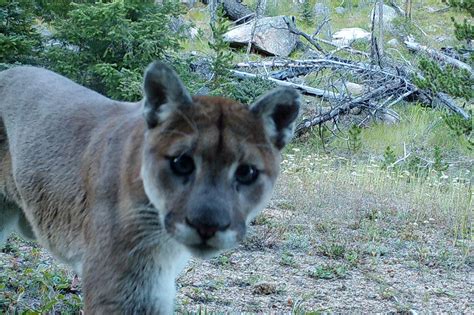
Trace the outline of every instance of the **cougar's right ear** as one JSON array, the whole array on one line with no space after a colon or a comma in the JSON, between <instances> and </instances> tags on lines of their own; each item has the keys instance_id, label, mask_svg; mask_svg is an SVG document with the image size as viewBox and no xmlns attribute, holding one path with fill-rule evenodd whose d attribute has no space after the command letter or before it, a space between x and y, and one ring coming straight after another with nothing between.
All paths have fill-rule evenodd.
<instances>
[{"instance_id":1,"label":"cougar's right ear","mask_svg":"<svg viewBox=\"0 0 474 315\"><path fill-rule=\"evenodd\" d=\"M154 128L159 122L164 120L175 110L189 106L192 106L192 98L180 79L173 69L167 65L159 61L155 61L147 67L144 77L144 91L145 95L144 104L144 116L149 128Z\"/></svg>"}]
</instances>

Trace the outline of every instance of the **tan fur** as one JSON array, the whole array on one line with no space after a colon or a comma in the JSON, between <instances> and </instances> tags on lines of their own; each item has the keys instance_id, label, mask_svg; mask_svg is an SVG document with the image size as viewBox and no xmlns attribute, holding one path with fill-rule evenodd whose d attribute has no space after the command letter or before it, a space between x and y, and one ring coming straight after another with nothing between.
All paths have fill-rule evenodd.
<instances>
[{"instance_id":1,"label":"tan fur","mask_svg":"<svg viewBox=\"0 0 474 315\"><path fill-rule=\"evenodd\" d=\"M217 97L191 97L173 70L157 61L148 68L144 80L145 97L143 101L135 103L113 101L47 70L31 67L18 67L0 73L0 246L13 229L28 238L35 238L57 258L71 265L83 278L85 314L165 314L173 311L174 279L191 255L207 257L234 246L244 237L247 224L262 208L269 198L279 171L280 149L289 139L299 107L298 94L290 89L279 89L261 98L250 108L231 100ZM259 172L250 184L236 174L248 165ZM184 164L185 158L192 159L192 173L180 174Z\"/></svg>"}]
</instances>

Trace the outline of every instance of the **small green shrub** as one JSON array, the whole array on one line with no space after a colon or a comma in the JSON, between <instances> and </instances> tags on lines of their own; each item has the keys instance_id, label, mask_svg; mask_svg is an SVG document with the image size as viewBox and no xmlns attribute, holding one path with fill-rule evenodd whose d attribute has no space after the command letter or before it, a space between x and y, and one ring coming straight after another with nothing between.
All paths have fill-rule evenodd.
<instances>
[{"instance_id":1,"label":"small green shrub","mask_svg":"<svg viewBox=\"0 0 474 315\"><path fill-rule=\"evenodd\" d=\"M309 0L305 0L300 6L300 16L303 22L308 25L312 25L314 24L315 18L313 10L313 2Z\"/></svg>"},{"instance_id":2,"label":"small green shrub","mask_svg":"<svg viewBox=\"0 0 474 315\"><path fill-rule=\"evenodd\" d=\"M353 124L349 130L348 133L348 142L349 150L353 153L355 153L359 151L362 145L361 136L362 128L355 124Z\"/></svg>"},{"instance_id":3,"label":"small green shrub","mask_svg":"<svg viewBox=\"0 0 474 315\"><path fill-rule=\"evenodd\" d=\"M89 4L72 4L73 8L68 14L66 19L58 19L53 24L56 31L55 37L62 44L51 48L47 52L47 58L53 70L61 73L76 81L110 97L133 101L141 98L141 78L145 66L155 59L166 59L180 47L179 42L182 38L179 32L173 33L169 27L171 18L181 13L179 4L174 1L167 1L161 6L156 6L152 3L132 1L133 2L113 1L109 3L98 2L93 5Z\"/></svg>"},{"instance_id":4,"label":"small green shrub","mask_svg":"<svg viewBox=\"0 0 474 315\"><path fill-rule=\"evenodd\" d=\"M426 58L422 58L419 63L419 68L423 73L423 77L417 76L413 77L413 81L420 89L429 89L432 93L443 92L456 97L461 97L467 100L474 98L474 91L472 87L474 84L474 79L472 79L470 74L467 70L454 68L453 66L449 65L440 66L437 62Z\"/></svg>"},{"instance_id":5,"label":"small green shrub","mask_svg":"<svg viewBox=\"0 0 474 315\"><path fill-rule=\"evenodd\" d=\"M244 104L250 104L255 101L256 98L265 93L276 86L275 84L270 81L262 79L263 78L250 78L232 82L228 84L226 88L225 95L234 99Z\"/></svg>"},{"instance_id":6,"label":"small green shrub","mask_svg":"<svg viewBox=\"0 0 474 315\"><path fill-rule=\"evenodd\" d=\"M346 246L342 244L333 243L329 244L324 244L319 247L319 252L323 255L329 257L333 259L340 259L344 257L346 252Z\"/></svg>"},{"instance_id":7,"label":"small green shrub","mask_svg":"<svg viewBox=\"0 0 474 315\"><path fill-rule=\"evenodd\" d=\"M326 280L334 279L338 279L345 278L346 275L348 271L346 266L342 265L333 265L327 264L329 265L324 265L316 267L309 275L310 277L318 279L328 279Z\"/></svg>"},{"instance_id":8,"label":"small green shrub","mask_svg":"<svg viewBox=\"0 0 474 315\"><path fill-rule=\"evenodd\" d=\"M434 159L433 166L432 166L435 171L439 172L443 172L447 170L449 166L444 160L444 158L440 147L439 146L435 146L434 148L433 157Z\"/></svg>"},{"instance_id":9,"label":"small green shrub","mask_svg":"<svg viewBox=\"0 0 474 315\"><path fill-rule=\"evenodd\" d=\"M211 24L213 41L208 43L210 48L214 51L214 54L212 62L212 69L214 73L213 82L214 89L221 88L223 84L228 83L229 73L229 69L231 69L233 57L230 48L230 44L224 40L223 34L229 31L229 23L225 17L225 13L222 5L220 5L217 10L216 22Z\"/></svg>"},{"instance_id":10,"label":"small green shrub","mask_svg":"<svg viewBox=\"0 0 474 315\"><path fill-rule=\"evenodd\" d=\"M383 158L382 165L381 164L382 169L387 169L391 168L394 163L396 162L397 158L397 157L393 149L389 146L387 146L384 152Z\"/></svg>"},{"instance_id":11,"label":"small green shrub","mask_svg":"<svg viewBox=\"0 0 474 315\"><path fill-rule=\"evenodd\" d=\"M0 13L0 63L13 63L17 62L34 64L38 62L37 58L41 47L41 38L39 34L34 28L34 16L29 5L15 1L1 2Z\"/></svg>"},{"instance_id":12,"label":"small green shrub","mask_svg":"<svg viewBox=\"0 0 474 315\"><path fill-rule=\"evenodd\" d=\"M474 140L472 139L473 133L473 120L472 113L470 113L471 119L465 119L457 115L444 115L444 121L453 134L453 136L459 139L465 139L464 143L466 143L466 147L470 150L474 150Z\"/></svg>"},{"instance_id":13,"label":"small green shrub","mask_svg":"<svg viewBox=\"0 0 474 315\"><path fill-rule=\"evenodd\" d=\"M461 23L458 23L452 16L452 20L454 24L455 30L455 35L457 39L461 41L465 40L468 42L474 40L474 25L466 19ZM474 17L474 1L470 0L442 0L446 3L451 7L467 12L472 17Z\"/></svg>"}]
</instances>

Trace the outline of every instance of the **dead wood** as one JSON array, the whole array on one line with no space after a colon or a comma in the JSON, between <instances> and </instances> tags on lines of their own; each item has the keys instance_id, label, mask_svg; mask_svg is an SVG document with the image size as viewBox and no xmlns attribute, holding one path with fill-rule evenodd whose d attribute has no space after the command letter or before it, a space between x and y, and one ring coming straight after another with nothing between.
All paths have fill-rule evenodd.
<instances>
[{"instance_id":1,"label":"dead wood","mask_svg":"<svg viewBox=\"0 0 474 315\"><path fill-rule=\"evenodd\" d=\"M321 46L315 41L313 37L303 32L297 28L295 22L292 18L286 17L284 19L290 32L292 33L303 37L309 42L319 51L324 53L325 52Z\"/></svg>"},{"instance_id":2,"label":"dead wood","mask_svg":"<svg viewBox=\"0 0 474 315\"><path fill-rule=\"evenodd\" d=\"M259 77L263 79L271 81L275 83L280 86L292 87L297 89L303 92L304 94L316 96L332 99L339 99L341 96L333 92L304 85L276 79L269 77L265 77L259 76L255 74L234 70L230 70L232 74L236 77L241 78L254 78Z\"/></svg>"},{"instance_id":3,"label":"dead wood","mask_svg":"<svg viewBox=\"0 0 474 315\"><path fill-rule=\"evenodd\" d=\"M319 115L303 120L296 128L295 132L297 136L300 136L312 127L334 119L340 115L347 112L352 109L358 107L363 106L370 107L370 101L374 99L380 98L380 96L392 93L398 90L403 87L403 83L399 82L395 82L385 86L381 86L371 91L353 99L349 101L341 103L340 105L333 108L329 111L327 111Z\"/></svg>"},{"instance_id":4,"label":"dead wood","mask_svg":"<svg viewBox=\"0 0 474 315\"><path fill-rule=\"evenodd\" d=\"M220 0L219 2L223 4L223 8L226 15L230 20L235 21L240 21L237 24L243 23L252 19L254 15L254 14L250 8L249 8L240 1L234 0Z\"/></svg>"},{"instance_id":5,"label":"dead wood","mask_svg":"<svg viewBox=\"0 0 474 315\"><path fill-rule=\"evenodd\" d=\"M448 95L440 92L436 94L436 98L435 99L439 100L439 104L440 103L452 111L461 116L465 119L470 119L470 115L455 103L455 101Z\"/></svg>"},{"instance_id":6,"label":"dead wood","mask_svg":"<svg viewBox=\"0 0 474 315\"><path fill-rule=\"evenodd\" d=\"M414 41L413 37L408 37L404 42L407 47L411 50L417 52L422 52L427 54L430 58L447 63L457 68L466 70L470 73L472 78L474 75L473 70L471 66L463 62L452 57L446 55L441 52L436 50L420 44Z\"/></svg>"}]
</instances>

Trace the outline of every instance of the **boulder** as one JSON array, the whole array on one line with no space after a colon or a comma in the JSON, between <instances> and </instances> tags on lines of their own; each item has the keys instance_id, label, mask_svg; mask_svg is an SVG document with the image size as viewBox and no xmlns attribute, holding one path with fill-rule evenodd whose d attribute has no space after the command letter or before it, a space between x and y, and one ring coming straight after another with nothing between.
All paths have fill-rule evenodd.
<instances>
[{"instance_id":1,"label":"boulder","mask_svg":"<svg viewBox=\"0 0 474 315\"><path fill-rule=\"evenodd\" d=\"M357 96L363 94L367 90L365 86L356 83L350 82L345 82L345 86L348 92L353 96Z\"/></svg>"},{"instance_id":2,"label":"boulder","mask_svg":"<svg viewBox=\"0 0 474 315\"><path fill-rule=\"evenodd\" d=\"M315 4L314 8L314 12L317 17L328 16L329 14L329 8L324 4L320 2L319 2Z\"/></svg>"},{"instance_id":3,"label":"boulder","mask_svg":"<svg viewBox=\"0 0 474 315\"><path fill-rule=\"evenodd\" d=\"M332 42L338 46L345 46L356 40L370 41L371 33L363 29L359 28L345 28L338 31L333 34L333 40Z\"/></svg>"},{"instance_id":4,"label":"boulder","mask_svg":"<svg viewBox=\"0 0 474 315\"><path fill-rule=\"evenodd\" d=\"M346 11L347 10L343 7L336 7L335 10L336 13L340 15L344 14Z\"/></svg>"},{"instance_id":5,"label":"boulder","mask_svg":"<svg viewBox=\"0 0 474 315\"><path fill-rule=\"evenodd\" d=\"M392 47L396 47L399 46L399 41L395 38L392 39L387 42L388 45Z\"/></svg>"},{"instance_id":6,"label":"boulder","mask_svg":"<svg viewBox=\"0 0 474 315\"><path fill-rule=\"evenodd\" d=\"M388 125L398 124L396 123L400 122L400 116L394 111L390 109L383 109L379 111L378 111L376 116L378 121Z\"/></svg>"},{"instance_id":7,"label":"boulder","mask_svg":"<svg viewBox=\"0 0 474 315\"><path fill-rule=\"evenodd\" d=\"M360 107L354 107L356 108L352 108L350 111L350 114L355 115L360 115L362 112L362 108Z\"/></svg>"},{"instance_id":8,"label":"boulder","mask_svg":"<svg viewBox=\"0 0 474 315\"><path fill-rule=\"evenodd\" d=\"M290 32L285 21L285 16L277 16L273 17L266 17L259 19L255 31L252 43L252 46L259 51L265 54L286 57L295 49L298 37ZM247 45L250 39L253 25L253 21L239 26L224 34L224 40L235 46L243 45Z\"/></svg>"},{"instance_id":9,"label":"boulder","mask_svg":"<svg viewBox=\"0 0 474 315\"><path fill-rule=\"evenodd\" d=\"M397 13L395 9L387 5L383 5L383 21L384 29L385 29L391 32L396 30L396 28L394 24L394 19L398 17ZM378 21L379 7L377 4L375 7L375 22L377 26ZM372 9L370 17L370 22L374 16L374 9Z\"/></svg>"}]
</instances>

